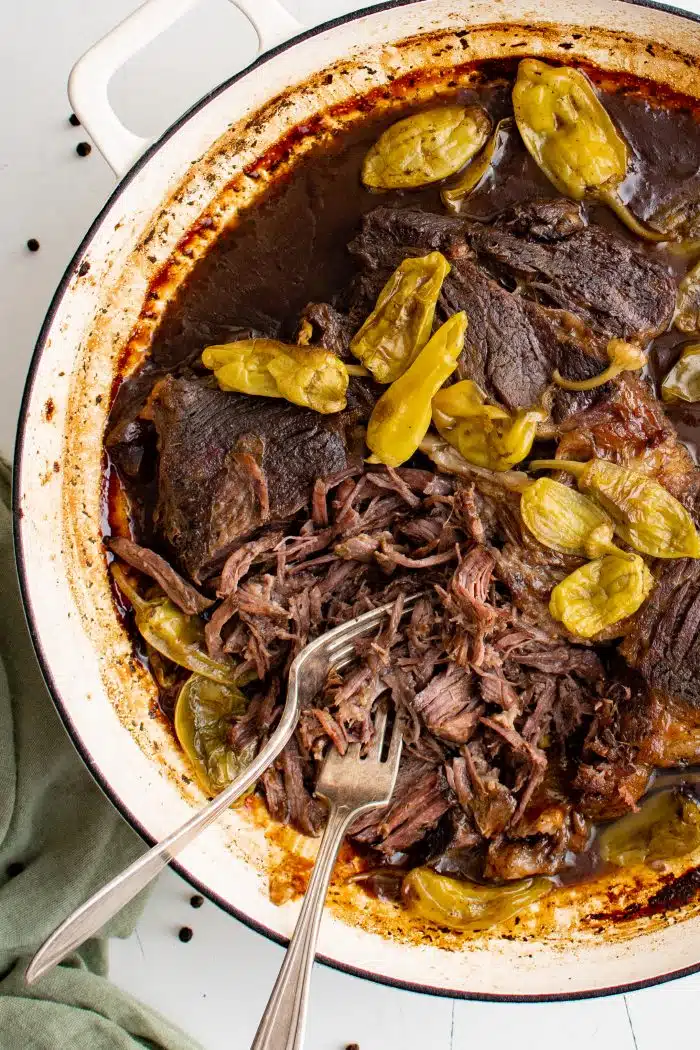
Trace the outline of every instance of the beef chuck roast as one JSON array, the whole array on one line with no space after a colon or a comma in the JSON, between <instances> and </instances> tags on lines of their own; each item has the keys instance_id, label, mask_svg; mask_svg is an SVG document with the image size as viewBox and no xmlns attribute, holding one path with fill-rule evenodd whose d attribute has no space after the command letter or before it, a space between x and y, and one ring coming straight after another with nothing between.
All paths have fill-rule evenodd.
<instances>
[{"instance_id":1,"label":"beef chuck roast","mask_svg":"<svg viewBox=\"0 0 700 1050\"><path fill-rule=\"evenodd\" d=\"M533 239L542 242L555 242L568 238L584 229L588 224L582 204L568 198L552 198L548 199L532 199L521 202L499 213L495 220L497 227L506 229L514 236ZM486 228L481 223L472 227L476 230Z\"/></svg>"},{"instance_id":2,"label":"beef chuck roast","mask_svg":"<svg viewBox=\"0 0 700 1050\"><path fill-rule=\"evenodd\" d=\"M679 559L664 564L650 597L635 616L634 623L621 648L621 652L629 663L639 670L651 688L700 710L700 562L693 559Z\"/></svg>"},{"instance_id":3,"label":"beef chuck roast","mask_svg":"<svg viewBox=\"0 0 700 1050\"><path fill-rule=\"evenodd\" d=\"M543 293L555 304L580 315L594 331L606 336L647 341L666 329L673 313L676 295L675 281L667 266L650 255L630 240L600 226L589 226L584 221L579 207L564 198L551 201L530 202L517 206L490 225L474 223L467 226L467 239L480 261L517 278L532 292Z\"/></svg>"},{"instance_id":4,"label":"beef chuck roast","mask_svg":"<svg viewBox=\"0 0 700 1050\"><path fill-rule=\"evenodd\" d=\"M550 590L583 561L545 548L524 528L519 509L522 474L470 468L435 436L421 447L445 473L439 475L418 460L396 470L366 464L352 451L355 423L366 420L382 388L368 380L351 380L348 411L326 418L282 402L222 392L199 371L203 346L255 334L320 345L352 362L349 344L394 268L405 258L440 249L452 264L436 309L435 326L464 309L470 323L456 378L470 378L511 411L545 400L551 419L538 438L558 442L557 455L578 460L599 456L639 467L660 480L700 520L700 476L650 388L638 376L626 375L591 392L552 391L552 372L578 380L600 373L611 336L644 341L664 330L672 317L676 282L662 250L639 244L593 208L553 195L551 185L526 151L514 125L488 179L470 195L460 216L431 213L436 190L384 194L378 208L357 177L363 142L313 155L241 222L222 232L160 323L149 364L122 385L105 442L119 473L142 499L140 542L163 544L160 553L123 538L109 541L112 553L154 581L187 613L203 614L204 638L211 657L231 656L247 682L247 710L232 719L227 739L235 750L264 745L281 715L285 676L297 652L320 633L377 605L395 604L375 636L360 640L353 666L332 672L315 698L304 703L293 739L260 781L271 815L310 835L319 833L323 810L313 797L320 762L327 751L372 741L374 702L387 693L405 738L401 766L391 804L356 821L350 833L370 863L426 863L457 877L505 880L559 872L590 845L590 820L607 820L634 809L656 766L700 759L700 562L651 564L658 583L648 601L607 644L581 644L548 614ZM657 136L632 103L624 91L607 100L635 155L634 211L649 221L658 210L690 209L687 237L697 231L697 136L693 114L666 114L672 128ZM488 109L495 122L510 111L510 85L504 81ZM403 597L421 591L409 619L402 620ZM182 575L163 556L174 555Z\"/></svg>"},{"instance_id":5,"label":"beef chuck roast","mask_svg":"<svg viewBox=\"0 0 700 1050\"><path fill-rule=\"evenodd\" d=\"M459 366L460 374L475 381L485 392L511 410L537 404L550 384L555 368L569 379L586 379L600 372L605 358L604 344L574 315L566 311L549 309L505 289L483 271L464 248L455 248L451 253L452 270L443 283L438 313L443 320L459 309L466 311L469 320L464 349Z\"/></svg>"},{"instance_id":6,"label":"beef chuck roast","mask_svg":"<svg viewBox=\"0 0 700 1050\"><path fill-rule=\"evenodd\" d=\"M558 421L556 435L559 439L558 456L565 459L585 460L595 457L609 459L622 465L629 464L657 478L677 497L692 507L698 501L698 472L687 449L660 404L644 381L629 372L605 385L605 393L594 404L579 410L575 398L570 402L568 415Z\"/></svg>"},{"instance_id":7,"label":"beef chuck roast","mask_svg":"<svg viewBox=\"0 0 700 1050\"><path fill-rule=\"evenodd\" d=\"M269 520L282 519L295 513L308 500L315 478L340 471L348 465L345 431L353 418L353 413L326 417L280 400L223 392L205 380L168 376L156 384L148 407L158 432L159 454L157 526L192 579L199 583L219 566L238 541Z\"/></svg>"},{"instance_id":8,"label":"beef chuck roast","mask_svg":"<svg viewBox=\"0 0 700 1050\"><path fill-rule=\"evenodd\" d=\"M359 233L348 245L348 249L362 270L382 273L393 270L405 257L438 250L443 252L453 243L463 240L465 223L458 217L409 208L395 208L380 206L363 216Z\"/></svg>"},{"instance_id":9,"label":"beef chuck roast","mask_svg":"<svg viewBox=\"0 0 700 1050\"><path fill-rule=\"evenodd\" d=\"M447 255L453 267L444 281L437 314L440 323L456 311L465 310L470 321L459 369L463 378L472 378L491 396L511 409L531 406L540 400L556 368L570 379L588 378L601 371L601 361L606 360L605 343L571 312L546 308L506 289L483 270L464 240L465 223L457 218L409 209L377 208L363 217L361 231L348 248L366 272L354 284L347 309L358 321L370 311L385 280L405 257L439 249Z\"/></svg>"}]
</instances>

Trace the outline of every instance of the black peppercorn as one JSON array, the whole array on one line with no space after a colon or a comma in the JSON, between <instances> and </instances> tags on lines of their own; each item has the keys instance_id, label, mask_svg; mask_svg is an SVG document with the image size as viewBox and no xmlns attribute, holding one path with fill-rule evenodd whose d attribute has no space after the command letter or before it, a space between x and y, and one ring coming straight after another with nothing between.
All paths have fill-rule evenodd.
<instances>
[{"instance_id":1,"label":"black peppercorn","mask_svg":"<svg viewBox=\"0 0 700 1050\"><path fill-rule=\"evenodd\" d=\"M71 113L69 119L69 123L74 127L79 127L81 122L75 113Z\"/></svg>"},{"instance_id":2,"label":"black peppercorn","mask_svg":"<svg viewBox=\"0 0 700 1050\"><path fill-rule=\"evenodd\" d=\"M200 895L193 895L190 899L190 904L192 908L198 909L202 907L204 903L204 898Z\"/></svg>"},{"instance_id":3,"label":"black peppercorn","mask_svg":"<svg viewBox=\"0 0 700 1050\"><path fill-rule=\"evenodd\" d=\"M26 245L29 251L34 252L38 251L40 247L40 242L35 238L31 238L27 240Z\"/></svg>"},{"instance_id":4,"label":"black peppercorn","mask_svg":"<svg viewBox=\"0 0 700 1050\"><path fill-rule=\"evenodd\" d=\"M88 156L91 153L92 147L89 142L80 142L76 147L76 151L79 156L84 157Z\"/></svg>"},{"instance_id":5,"label":"black peppercorn","mask_svg":"<svg viewBox=\"0 0 700 1050\"><path fill-rule=\"evenodd\" d=\"M189 927L184 926L180 929L178 933L179 940L184 943L188 943L192 939L193 935L193 930Z\"/></svg>"}]
</instances>

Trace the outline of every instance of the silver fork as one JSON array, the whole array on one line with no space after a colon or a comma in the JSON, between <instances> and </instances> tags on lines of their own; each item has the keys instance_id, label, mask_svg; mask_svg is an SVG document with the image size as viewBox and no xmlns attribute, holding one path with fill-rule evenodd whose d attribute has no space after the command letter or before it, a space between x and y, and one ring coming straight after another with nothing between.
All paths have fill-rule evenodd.
<instances>
[{"instance_id":1,"label":"silver fork","mask_svg":"<svg viewBox=\"0 0 700 1050\"><path fill-rule=\"evenodd\" d=\"M74 912L52 933L32 959L25 974L26 984L32 984L98 931L161 872L163 868L253 785L285 747L295 729L302 705L313 701L322 688L329 670L347 666L355 652L355 640L371 631L392 611L394 604L390 603L353 619L311 642L298 654L290 668L285 705L277 728L255 759L229 786L186 822L114 878ZM420 595L405 598L404 613L410 609Z\"/></svg>"},{"instance_id":2,"label":"silver fork","mask_svg":"<svg viewBox=\"0 0 700 1050\"><path fill-rule=\"evenodd\" d=\"M336 857L348 827L362 813L387 804L393 793L401 755L402 737L398 720L394 722L386 759L382 760L388 708L380 699L373 738L365 758L361 756L361 744L351 744L343 757L333 749L325 760L315 793L328 801L328 819L311 878L288 950L253 1043L252 1050L302 1050L312 971L323 908Z\"/></svg>"}]
</instances>

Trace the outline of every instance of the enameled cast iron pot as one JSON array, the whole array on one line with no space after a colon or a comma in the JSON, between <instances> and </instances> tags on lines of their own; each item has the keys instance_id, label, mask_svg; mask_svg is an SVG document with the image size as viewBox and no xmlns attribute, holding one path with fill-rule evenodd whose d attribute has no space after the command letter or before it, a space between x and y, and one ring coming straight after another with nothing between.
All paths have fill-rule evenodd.
<instances>
[{"instance_id":1,"label":"enameled cast iron pot","mask_svg":"<svg viewBox=\"0 0 700 1050\"><path fill-rule=\"evenodd\" d=\"M150 842L172 830L203 800L165 724L149 715L155 692L149 676L132 657L131 645L113 607L101 544L103 503L102 436L115 376L145 353L165 303L220 230L311 148L359 118L362 109L382 109L408 94L417 99L468 77L468 62L507 54L588 60L603 69L633 73L700 99L700 20L663 5L606 0L397 0L304 33L275 0L233 0L258 30L261 55L250 67L213 91L152 145L122 127L106 99L109 77L132 54L197 2L193 0L151 0L78 62L69 87L74 109L121 180L72 260L52 303L35 352L25 393L16 452L16 543L24 598L37 652L61 716L86 763L125 818ZM613 912L657 889L661 876L651 872L640 882L624 874L575 891L560 891L503 937L465 938L411 925L395 907L369 898L353 883L333 888L319 951L329 963L374 979L433 993L501 999L549 999L601 994L658 981L700 968L700 905L619 925ZM235 810L180 856L177 869L223 908L278 940L289 935L299 903L271 904L268 885L312 855L313 845L288 831L272 828L259 805Z\"/></svg>"}]
</instances>

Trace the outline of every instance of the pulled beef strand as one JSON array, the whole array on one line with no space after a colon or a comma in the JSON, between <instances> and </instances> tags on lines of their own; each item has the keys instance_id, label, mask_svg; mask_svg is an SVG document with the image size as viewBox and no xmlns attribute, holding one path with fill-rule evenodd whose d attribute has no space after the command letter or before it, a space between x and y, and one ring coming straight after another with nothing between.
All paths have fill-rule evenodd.
<instances>
[{"instance_id":1,"label":"pulled beef strand","mask_svg":"<svg viewBox=\"0 0 700 1050\"><path fill-rule=\"evenodd\" d=\"M159 585L174 604L187 614L199 614L210 608L214 604L214 600L205 596L186 580L162 557L155 552L138 544L126 537L113 536L105 538L105 544L111 552L119 557L129 565L153 579Z\"/></svg>"}]
</instances>

